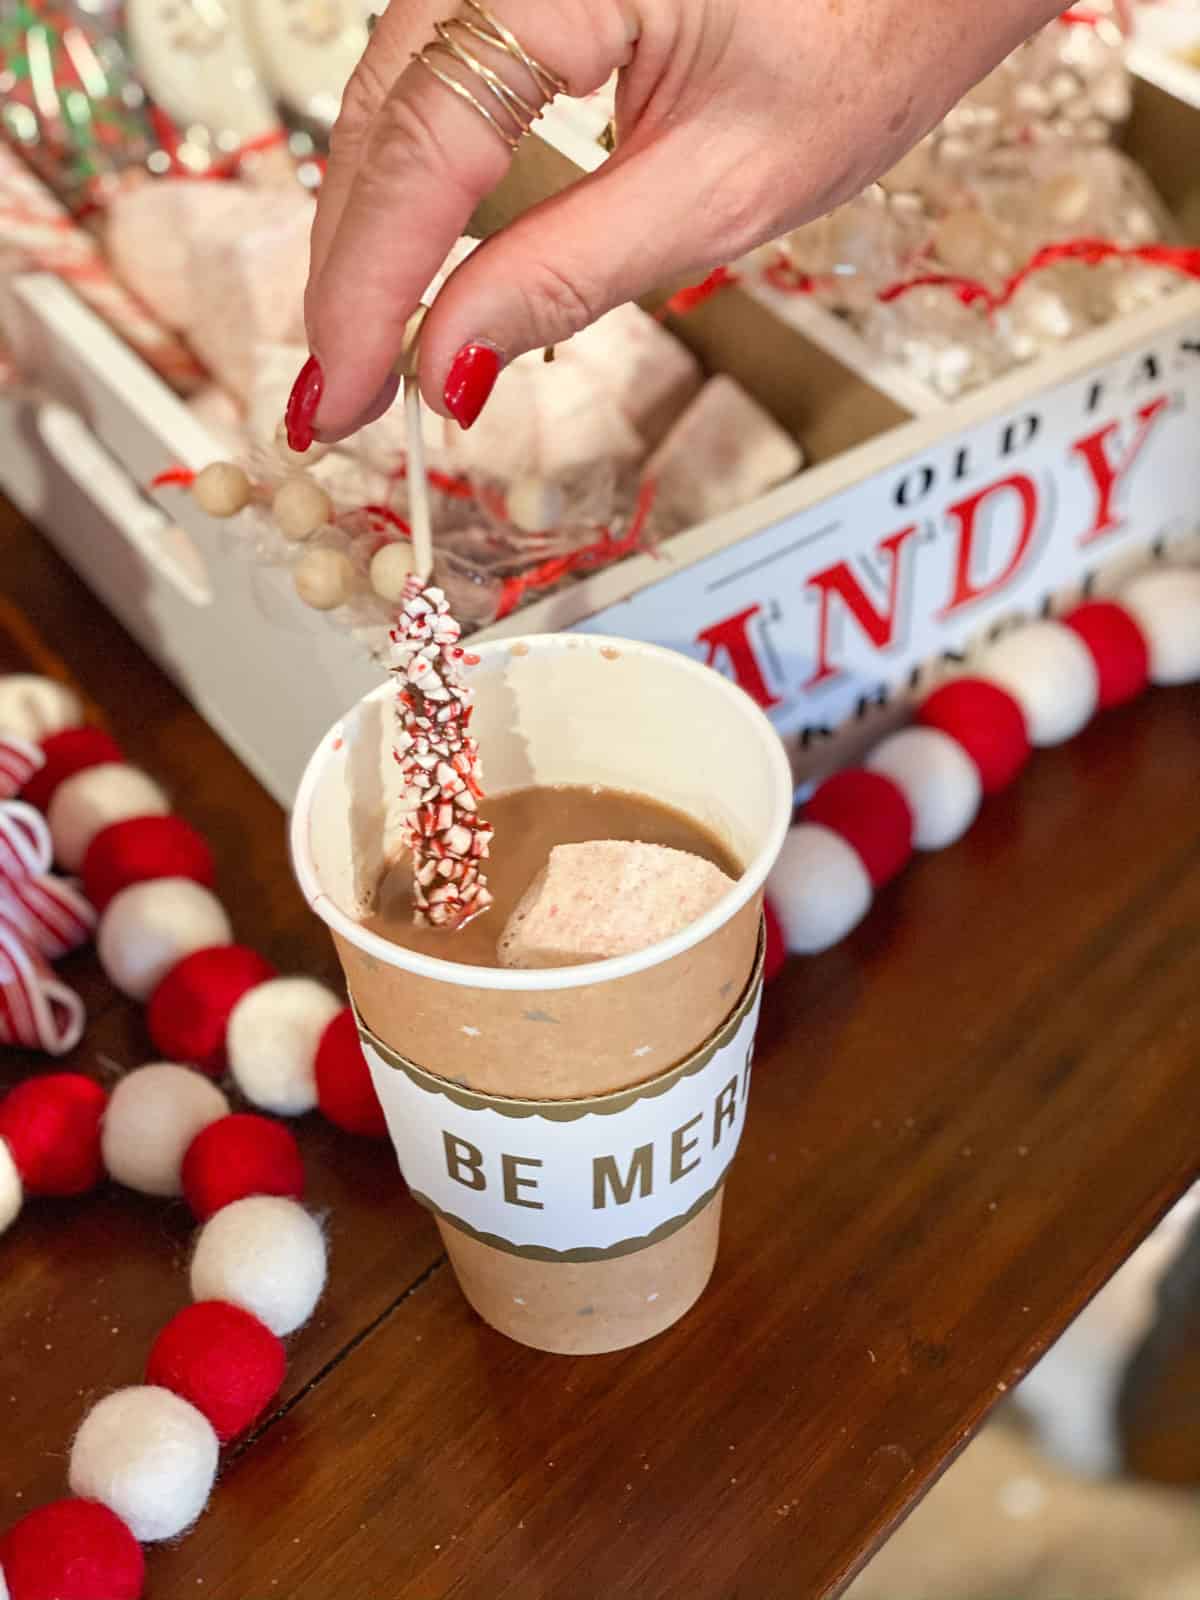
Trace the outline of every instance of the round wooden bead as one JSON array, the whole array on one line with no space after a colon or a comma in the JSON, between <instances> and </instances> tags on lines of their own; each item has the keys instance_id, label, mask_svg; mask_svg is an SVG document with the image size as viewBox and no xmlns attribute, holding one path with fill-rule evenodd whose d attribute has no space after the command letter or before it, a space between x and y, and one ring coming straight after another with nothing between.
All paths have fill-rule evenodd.
<instances>
[{"instance_id":1,"label":"round wooden bead","mask_svg":"<svg viewBox=\"0 0 1200 1600\"><path fill-rule=\"evenodd\" d=\"M305 452L298 452L291 449L287 437L286 424L282 421L277 425L274 442L277 455L288 466L299 469L313 465L328 453L330 446L314 441Z\"/></svg>"},{"instance_id":2,"label":"round wooden bead","mask_svg":"<svg viewBox=\"0 0 1200 1600\"><path fill-rule=\"evenodd\" d=\"M0 734L8 734L36 744L51 735L82 723L84 719L84 708L78 695L65 685L48 678L32 674L7 674L0 677Z\"/></svg>"},{"instance_id":3,"label":"round wooden bead","mask_svg":"<svg viewBox=\"0 0 1200 1600\"><path fill-rule=\"evenodd\" d=\"M1156 567L1139 574L1121 590L1119 599L1132 615L1145 637L1149 651L1149 672L1151 682L1162 687L1200 680L1200 568Z\"/></svg>"},{"instance_id":4,"label":"round wooden bead","mask_svg":"<svg viewBox=\"0 0 1200 1600\"><path fill-rule=\"evenodd\" d=\"M304 603L317 610L332 610L346 603L354 589L355 572L351 562L343 552L332 549L314 549L305 553L295 567L294 582L297 594Z\"/></svg>"},{"instance_id":5,"label":"round wooden bead","mask_svg":"<svg viewBox=\"0 0 1200 1600\"><path fill-rule=\"evenodd\" d=\"M233 463L216 461L198 472L192 486L192 496L198 506L207 514L216 518L229 518L244 509L251 499L252 487L245 470Z\"/></svg>"},{"instance_id":6,"label":"round wooden bead","mask_svg":"<svg viewBox=\"0 0 1200 1600\"><path fill-rule=\"evenodd\" d=\"M226 912L211 892L187 879L166 878L133 885L115 896L100 920L96 943L98 956L110 982L124 994L144 1003L174 965L197 950L229 943L233 932Z\"/></svg>"},{"instance_id":7,"label":"round wooden bead","mask_svg":"<svg viewBox=\"0 0 1200 1600\"><path fill-rule=\"evenodd\" d=\"M913 818L913 844L918 850L931 851L949 847L967 831L977 815L982 798L982 785L978 769L962 746L939 729L910 726L884 739L867 757L867 768L890 778L903 793Z\"/></svg>"},{"instance_id":8,"label":"round wooden bead","mask_svg":"<svg viewBox=\"0 0 1200 1600\"><path fill-rule=\"evenodd\" d=\"M84 1419L70 1452L69 1484L75 1494L108 1506L128 1527L142 1544L173 1538L190 1526L205 1508L216 1474L220 1444L210 1423L194 1406L162 1387L143 1385L116 1391L98 1402Z\"/></svg>"},{"instance_id":9,"label":"round wooden bead","mask_svg":"<svg viewBox=\"0 0 1200 1600\"><path fill-rule=\"evenodd\" d=\"M1032 746L1050 747L1070 739L1086 725L1098 707L1099 679L1092 655L1078 634L1058 621L1042 620L1017 628L985 647L979 658L978 673L1008 691L1021 707Z\"/></svg>"},{"instance_id":10,"label":"round wooden bead","mask_svg":"<svg viewBox=\"0 0 1200 1600\"><path fill-rule=\"evenodd\" d=\"M814 955L835 945L857 925L872 904L872 883L856 850L831 828L803 822L790 829L778 860L768 880L768 893L790 952Z\"/></svg>"},{"instance_id":11,"label":"round wooden bead","mask_svg":"<svg viewBox=\"0 0 1200 1600\"><path fill-rule=\"evenodd\" d=\"M287 479L275 493L272 503L272 516L281 533L290 541L300 542L310 537L317 529L331 521L333 514L333 503L327 492L311 478L303 475L297 475Z\"/></svg>"},{"instance_id":12,"label":"round wooden bead","mask_svg":"<svg viewBox=\"0 0 1200 1600\"><path fill-rule=\"evenodd\" d=\"M534 475L525 475L514 480L505 494L505 508L507 519L513 526L530 533L548 532L562 525L565 513L565 498L560 485Z\"/></svg>"},{"instance_id":13,"label":"round wooden bead","mask_svg":"<svg viewBox=\"0 0 1200 1600\"><path fill-rule=\"evenodd\" d=\"M79 872L88 849L96 835L113 824L135 817L166 814L170 809L169 797L146 773L123 763L104 763L77 773L59 784L51 799L47 815L57 863L67 872Z\"/></svg>"},{"instance_id":14,"label":"round wooden bead","mask_svg":"<svg viewBox=\"0 0 1200 1600\"><path fill-rule=\"evenodd\" d=\"M395 604L402 600L408 581L415 569L415 561L411 545L404 542L393 541L380 548L372 558L369 570L369 581L374 592L385 601Z\"/></svg>"}]
</instances>

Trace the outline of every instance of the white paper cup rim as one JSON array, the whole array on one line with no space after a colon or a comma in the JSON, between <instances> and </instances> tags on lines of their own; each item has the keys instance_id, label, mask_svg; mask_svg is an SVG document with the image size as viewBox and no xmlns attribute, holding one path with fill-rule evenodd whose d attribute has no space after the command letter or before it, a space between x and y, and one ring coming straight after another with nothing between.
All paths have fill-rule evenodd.
<instances>
[{"instance_id":1,"label":"white paper cup rim","mask_svg":"<svg viewBox=\"0 0 1200 1600\"><path fill-rule=\"evenodd\" d=\"M784 746L764 713L741 688L708 666L680 653L660 646L603 635L540 634L471 644L471 652L484 660L503 655L553 654L566 649L616 650L622 654L662 659L674 669L705 678L714 696L723 696L761 727L767 759L774 772L776 794L770 824L761 843L734 886L704 914L671 937L634 952L571 967L522 969L484 967L440 960L397 944L370 930L338 906L322 888L312 858L308 822L314 797L328 762L343 744L344 716L325 735L310 758L297 791L290 820L290 841L295 874L311 909L334 932L374 959L424 978L468 988L520 992L541 992L571 989L615 981L668 962L701 943L739 912L762 886L782 846L791 820L794 785ZM393 696L394 686L389 679L358 701L355 707Z\"/></svg>"}]
</instances>

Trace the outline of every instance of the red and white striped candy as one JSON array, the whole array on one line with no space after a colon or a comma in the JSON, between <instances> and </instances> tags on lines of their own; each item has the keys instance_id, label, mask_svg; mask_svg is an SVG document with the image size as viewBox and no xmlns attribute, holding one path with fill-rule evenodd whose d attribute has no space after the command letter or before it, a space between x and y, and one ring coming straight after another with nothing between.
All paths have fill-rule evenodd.
<instances>
[{"instance_id":1,"label":"red and white striped candy","mask_svg":"<svg viewBox=\"0 0 1200 1600\"><path fill-rule=\"evenodd\" d=\"M0 740L0 801L11 799L19 793L30 779L45 763L44 753L35 745L13 735L1 735Z\"/></svg>"},{"instance_id":2,"label":"red and white striped candy","mask_svg":"<svg viewBox=\"0 0 1200 1600\"><path fill-rule=\"evenodd\" d=\"M26 942L20 929L0 911L0 1042L40 1050L52 1055L66 1054L82 1037L86 1016L82 1000L69 986L59 980L41 956Z\"/></svg>"},{"instance_id":3,"label":"red and white striped candy","mask_svg":"<svg viewBox=\"0 0 1200 1600\"><path fill-rule=\"evenodd\" d=\"M42 815L33 808L16 801L0 804L0 913L40 955L52 961L80 947L93 935L97 914L73 882L48 875L53 853L50 831Z\"/></svg>"}]
</instances>

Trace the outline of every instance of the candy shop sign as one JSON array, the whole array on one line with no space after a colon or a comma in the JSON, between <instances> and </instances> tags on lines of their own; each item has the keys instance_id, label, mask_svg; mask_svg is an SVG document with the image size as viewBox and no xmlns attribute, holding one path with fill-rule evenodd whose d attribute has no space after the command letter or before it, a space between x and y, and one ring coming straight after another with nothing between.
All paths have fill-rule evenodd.
<instances>
[{"instance_id":1,"label":"candy shop sign","mask_svg":"<svg viewBox=\"0 0 1200 1600\"><path fill-rule=\"evenodd\" d=\"M919 680L929 662L962 651L994 623L1034 612L1123 552L1200 525L1200 326L1198 322L1076 381L1034 395L1021 407L956 435L654 585L581 623L581 630L648 639L703 659L741 684L788 735L812 745Z\"/></svg>"}]
</instances>

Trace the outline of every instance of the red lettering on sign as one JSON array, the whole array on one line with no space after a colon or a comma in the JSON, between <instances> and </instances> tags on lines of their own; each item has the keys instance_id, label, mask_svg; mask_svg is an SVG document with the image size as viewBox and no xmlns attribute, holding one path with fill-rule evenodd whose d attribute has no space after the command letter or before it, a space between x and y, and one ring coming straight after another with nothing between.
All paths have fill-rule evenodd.
<instances>
[{"instance_id":1,"label":"red lettering on sign","mask_svg":"<svg viewBox=\"0 0 1200 1600\"><path fill-rule=\"evenodd\" d=\"M1079 541L1083 545L1120 528L1123 520L1114 507L1115 492L1142 453L1151 432L1170 403L1164 395L1138 409L1136 432L1120 458L1114 460L1110 447L1120 426L1115 421L1073 444L1071 450L1085 462L1096 491L1096 510L1091 526Z\"/></svg>"},{"instance_id":2,"label":"red lettering on sign","mask_svg":"<svg viewBox=\"0 0 1200 1600\"><path fill-rule=\"evenodd\" d=\"M762 709L768 710L780 703L779 698L771 691L757 657L749 631L749 624L762 608L756 603L739 613L711 626L697 636L696 643L708 647L707 666L719 668L719 658L723 655L727 661L733 677L740 687L753 698Z\"/></svg>"},{"instance_id":3,"label":"red lettering on sign","mask_svg":"<svg viewBox=\"0 0 1200 1600\"><path fill-rule=\"evenodd\" d=\"M1012 580L1029 551L1036 526L1039 502L1036 484L1027 474L1017 474L994 483L946 509L947 514L957 525L957 551L950 599L939 615L939 620L945 620L962 608L1001 590ZM999 498L1015 495L1019 501L1021 522L1013 550L1002 570L980 581L977 541L982 525L980 512Z\"/></svg>"},{"instance_id":4,"label":"red lettering on sign","mask_svg":"<svg viewBox=\"0 0 1200 1600\"><path fill-rule=\"evenodd\" d=\"M808 587L818 590L820 604L816 669L804 687L812 688L838 675L841 669L830 660L830 634L834 598L839 599L877 650L884 649L895 641L898 626L904 546L918 530L914 523L883 540L878 547L880 554L889 558L887 607L881 609L864 589L847 561L841 561L808 579Z\"/></svg>"}]
</instances>

